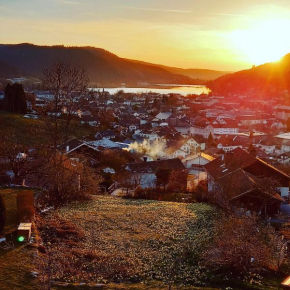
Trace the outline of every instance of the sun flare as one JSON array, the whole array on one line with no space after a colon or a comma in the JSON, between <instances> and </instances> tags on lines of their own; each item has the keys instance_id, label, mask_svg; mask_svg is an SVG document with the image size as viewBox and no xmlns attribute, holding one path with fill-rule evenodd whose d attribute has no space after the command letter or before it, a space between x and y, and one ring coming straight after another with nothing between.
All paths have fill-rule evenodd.
<instances>
[{"instance_id":1,"label":"sun flare","mask_svg":"<svg viewBox=\"0 0 290 290\"><path fill-rule=\"evenodd\" d=\"M285 54L289 53L290 49L290 39L287 35L287 33L290 29L290 20L286 19L272 19L268 20L260 21L251 28L243 30L236 30L232 33L231 37L234 44L237 50L241 52L244 57L253 64L257 65L269 62L279 61Z\"/></svg>"}]
</instances>

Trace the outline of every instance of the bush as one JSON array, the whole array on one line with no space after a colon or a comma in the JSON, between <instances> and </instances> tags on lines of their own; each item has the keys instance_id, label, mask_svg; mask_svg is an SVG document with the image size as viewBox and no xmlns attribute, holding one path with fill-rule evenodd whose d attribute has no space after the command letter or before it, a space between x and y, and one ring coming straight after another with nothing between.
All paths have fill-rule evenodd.
<instances>
[{"instance_id":1,"label":"bush","mask_svg":"<svg viewBox=\"0 0 290 290\"><path fill-rule=\"evenodd\" d=\"M264 223L258 216L238 215L222 215L214 231L213 245L204 253L205 264L210 268L216 270L223 270L228 269L230 272L238 274L261 271L263 269L275 270L276 271L283 262L284 247L281 240L272 227Z\"/></svg>"},{"instance_id":2,"label":"bush","mask_svg":"<svg viewBox=\"0 0 290 290\"><path fill-rule=\"evenodd\" d=\"M0 232L1 234L5 226L6 220L6 207L3 199L1 195L0 196Z\"/></svg>"},{"instance_id":3,"label":"bush","mask_svg":"<svg viewBox=\"0 0 290 290\"><path fill-rule=\"evenodd\" d=\"M58 243L61 241L65 241L66 245L69 246L75 247L79 241L85 237L83 230L79 227L69 221L63 219L59 216L58 215L54 218L56 219L51 219L47 222L40 224L39 229L41 232L42 239L46 242L49 241L52 243Z\"/></svg>"},{"instance_id":4,"label":"bush","mask_svg":"<svg viewBox=\"0 0 290 290\"><path fill-rule=\"evenodd\" d=\"M23 222L32 222L34 217L35 212L34 203L34 197L33 192L19 192L17 195L17 207L18 219L20 223Z\"/></svg>"}]
</instances>

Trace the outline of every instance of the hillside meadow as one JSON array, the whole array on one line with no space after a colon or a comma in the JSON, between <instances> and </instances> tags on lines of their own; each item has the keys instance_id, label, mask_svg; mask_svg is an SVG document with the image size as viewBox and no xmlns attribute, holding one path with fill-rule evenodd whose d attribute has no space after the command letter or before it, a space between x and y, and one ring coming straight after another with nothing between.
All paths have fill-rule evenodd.
<instances>
[{"instance_id":1,"label":"hillside meadow","mask_svg":"<svg viewBox=\"0 0 290 290\"><path fill-rule=\"evenodd\" d=\"M214 217L217 213L211 206L203 204L189 204L123 199L104 196L95 196L92 201L85 203L76 203L58 210L48 215L42 216L38 224L38 229L45 245L49 244L53 259L55 269L53 279L68 282L90 281L95 282L140 282L161 281L165 283L199 284L204 271L194 261L199 255L201 250L211 237L210 231Z\"/></svg>"},{"instance_id":2,"label":"hillside meadow","mask_svg":"<svg viewBox=\"0 0 290 290\"><path fill-rule=\"evenodd\" d=\"M211 277L207 269L199 263L201 254L211 241L213 226L219 215L219 211L211 206L203 203L186 204L182 203L124 199L106 196L94 196L92 200L84 203L77 202L40 216L37 225L43 242L52 260L52 277L54 281L75 284L82 282L91 283L104 283L108 289L168 289L168 285L174 285L174 289L225 289L227 282L223 279L224 275L218 278L217 284L210 282ZM236 286L228 289L279 289L279 282L270 277L263 284L257 285L236 281ZM215 284L217 288L205 288Z\"/></svg>"},{"instance_id":3,"label":"hillside meadow","mask_svg":"<svg viewBox=\"0 0 290 290\"><path fill-rule=\"evenodd\" d=\"M0 111L0 132L12 132L16 137L18 142L22 145L29 147L35 147L40 145L47 144L48 140L48 136L43 123L40 119L35 119L25 118L20 114L14 114L6 112ZM73 125L75 129L74 133L71 137L81 138L84 136L91 136L95 134L96 129L87 125L83 125L78 122L74 122Z\"/></svg>"}]
</instances>

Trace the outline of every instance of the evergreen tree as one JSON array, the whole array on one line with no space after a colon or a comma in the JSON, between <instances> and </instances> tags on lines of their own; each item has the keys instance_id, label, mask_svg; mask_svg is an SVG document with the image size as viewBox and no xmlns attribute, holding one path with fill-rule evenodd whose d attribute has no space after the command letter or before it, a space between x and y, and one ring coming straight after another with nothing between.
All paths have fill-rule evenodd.
<instances>
[{"instance_id":1,"label":"evergreen tree","mask_svg":"<svg viewBox=\"0 0 290 290\"><path fill-rule=\"evenodd\" d=\"M250 154L256 157L257 153L255 148L252 143L249 145L248 151Z\"/></svg>"},{"instance_id":2,"label":"evergreen tree","mask_svg":"<svg viewBox=\"0 0 290 290\"><path fill-rule=\"evenodd\" d=\"M287 131L290 132L290 118L288 118L287 121Z\"/></svg>"},{"instance_id":3,"label":"evergreen tree","mask_svg":"<svg viewBox=\"0 0 290 290\"><path fill-rule=\"evenodd\" d=\"M7 84L7 85L4 92L4 110L14 113L26 113L26 96L22 85L17 83L16 83L12 85L11 84Z\"/></svg>"},{"instance_id":4,"label":"evergreen tree","mask_svg":"<svg viewBox=\"0 0 290 290\"><path fill-rule=\"evenodd\" d=\"M214 142L214 140L211 131L208 137L207 143L208 145L212 145Z\"/></svg>"},{"instance_id":5,"label":"evergreen tree","mask_svg":"<svg viewBox=\"0 0 290 290\"><path fill-rule=\"evenodd\" d=\"M6 220L6 209L4 201L0 193L0 232L1 234L5 226Z\"/></svg>"}]
</instances>

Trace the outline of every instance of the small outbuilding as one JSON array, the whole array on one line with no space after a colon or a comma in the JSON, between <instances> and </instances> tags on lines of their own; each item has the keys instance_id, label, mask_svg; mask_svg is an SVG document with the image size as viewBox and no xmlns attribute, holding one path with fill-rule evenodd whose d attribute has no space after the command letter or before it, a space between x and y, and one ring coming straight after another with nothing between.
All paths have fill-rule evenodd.
<instances>
[{"instance_id":1,"label":"small outbuilding","mask_svg":"<svg viewBox=\"0 0 290 290\"><path fill-rule=\"evenodd\" d=\"M30 239L31 235L31 231L32 223L20 223L19 227L18 228L17 235L17 239L19 242L28 241Z\"/></svg>"}]
</instances>

